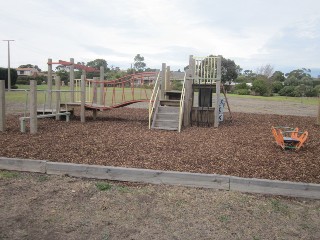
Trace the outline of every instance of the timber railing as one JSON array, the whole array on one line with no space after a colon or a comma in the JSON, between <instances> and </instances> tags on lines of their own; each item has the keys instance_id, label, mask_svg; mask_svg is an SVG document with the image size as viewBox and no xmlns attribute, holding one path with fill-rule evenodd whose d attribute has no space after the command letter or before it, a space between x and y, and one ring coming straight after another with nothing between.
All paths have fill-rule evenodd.
<instances>
[{"instance_id":1,"label":"timber railing","mask_svg":"<svg viewBox=\"0 0 320 240\"><path fill-rule=\"evenodd\" d=\"M181 96L180 102L179 117L179 121L178 132L180 132L182 127L182 124L184 109L185 93L186 89L185 91L186 79L186 71L185 73L184 80L183 82Z\"/></svg>"},{"instance_id":2,"label":"timber railing","mask_svg":"<svg viewBox=\"0 0 320 240\"><path fill-rule=\"evenodd\" d=\"M149 129L151 129L152 119L154 112L157 107L159 103L160 82L159 80L160 76L160 72L159 72L156 80L154 86L152 94L150 98L149 105Z\"/></svg>"}]
</instances>

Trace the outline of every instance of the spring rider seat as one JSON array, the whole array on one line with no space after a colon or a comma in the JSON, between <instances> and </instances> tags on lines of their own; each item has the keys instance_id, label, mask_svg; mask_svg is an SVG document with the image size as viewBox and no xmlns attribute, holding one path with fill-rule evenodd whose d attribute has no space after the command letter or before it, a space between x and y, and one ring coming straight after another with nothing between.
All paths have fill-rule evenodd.
<instances>
[{"instance_id":1,"label":"spring rider seat","mask_svg":"<svg viewBox=\"0 0 320 240\"><path fill-rule=\"evenodd\" d=\"M293 149L297 151L301 148L307 139L308 135L307 131L302 132L297 128L294 129L289 127L272 127L272 132L276 142L282 149Z\"/></svg>"}]
</instances>

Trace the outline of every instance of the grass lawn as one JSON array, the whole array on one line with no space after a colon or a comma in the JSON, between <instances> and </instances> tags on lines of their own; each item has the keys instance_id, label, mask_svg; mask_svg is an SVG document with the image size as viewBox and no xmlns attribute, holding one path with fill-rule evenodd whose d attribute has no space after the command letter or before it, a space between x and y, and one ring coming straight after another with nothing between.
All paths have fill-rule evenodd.
<instances>
[{"instance_id":1,"label":"grass lawn","mask_svg":"<svg viewBox=\"0 0 320 240\"><path fill-rule=\"evenodd\" d=\"M317 105L319 101L319 98L317 97L296 97L278 96L274 96L268 97L260 96L244 95L232 94L228 94L227 97L233 97L249 99L253 99L269 101L273 101L284 102L282 101L290 102L303 103L307 105Z\"/></svg>"},{"instance_id":2,"label":"grass lawn","mask_svg":"<svg viewBox=\"0 0 320 240\"><path fill-rule=\"evenodd\" d=\"M107 88L105 97L106 99L106 105L111 105L112 97L112 92L114 91L116 92L114 102L118 103L122 102L122 91L126 101L132 100L134 94L134 99L145 99L146 97L145 93L147 94L147 98L150 98L152 91L151 89L145 89L135 88L134 93L132 93L131 88L125 88L123 93L123 88L114 88L111 87ZM24 103L27 101L28 91L11 91L6 93L6 102ZM38 104L43 104L48 98L48 93L39 91L37 96L37 100ZM70 92L61 92L61 102L70 102ZM28 85L17 85L19 90L29 90L30 86ZM87 88L87 102L91 102L93 93L89 92L89 88ZM39 90L47 90L47 85L38 85L37 88ZM80 101L80 94L78 91L75 95L76 101ZM62 86L60 90L70 90L69 86ZM100 90L98 87L97 92L97 100L100 96ZM55 101L55 93L52 93L52 101ZM74 90L79 91L79 88Z\"/></svg>"}]
</instances>

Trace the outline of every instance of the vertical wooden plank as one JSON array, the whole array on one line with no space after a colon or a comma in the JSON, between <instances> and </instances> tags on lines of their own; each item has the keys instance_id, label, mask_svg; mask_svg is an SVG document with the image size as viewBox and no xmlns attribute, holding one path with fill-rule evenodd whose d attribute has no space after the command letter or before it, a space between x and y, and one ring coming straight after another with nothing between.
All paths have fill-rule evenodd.
<instances>
[{"instance_id":1,"label":"vertical wooden plank","mask_svg":"<svg viewBox=\"0 0 320 240\"><path fill-rule=\"evenodd\" d=\"M221 56L220 56L216 59L217 63L217 73L216 90L216 95L215 112L214 127L216 127L217 128L219 124L219 109L220 93L221 75Z\"/></svg>"},{"instance_id":2,"label":"vertical wooden plank","mask_svg":"<svg viewBox=\"0 0 320 240\"><path fill-rule=\"evenodd\" d=\"M166 70L166 74L165 87L165 91L169 91L171 90L170 79L171 72L170 71L170 66L167 66Z\"/></svg>"},{"instance_id":3,"label":"vertical wooden plank","mask_svg":"<svg viewBox=\"0 0 320 240\"><path fill-rule=\"evenodd\" d=\"M59 76L56 76L55 81L56 90L59 90L57 91L56 92L56 113L60 113L60 109L61 95L59 91L61 90L61 80ZM60 120L60 116L58 115L56 115L56 120Z\"/></svg>"},{"instance_id":4,"label":"vertical wooden plank","mask_svg":"<svg viewBox=\"0 0 320 240\"><path fill-rule=\"evenodd\" d=\"M164 100L165 98L165 87L166 71L166 63L162 63L161 81L160 84L160 100Z\"/></svg>"},{"instance_id":5,"label":"vertical wooden plank","mask_svg":"<svg viewBox=\"0 0 320 240\"><path fill-rule=\"evenodd\" d=\"M3 132L5 131L6 127L6 112L5 95L5 80L0 80L0 131Z\"/></svg>"},{"instance_id":6,"label":"vertical wooden plank","mask_svg":"<svg viewBox=\"0 0 320 240\"><path fill-rule=\"evenodd\" d=\"M70 64L71 62L70 69L70 75L69 84L71 92L70 93L70 99L71 103L74 103L75 101L74 85L74 58L70 58Z\"/></svg>"},{"instance_id":7,"label":"vertical wooden plank","mask_svg":"<svg viewBox=\"0 0 320 240\"><path fill-rule=\"evenodd\" d=\"M100 104L101 105L105 105L104 100L104 82L103 84L104 78L104 68L102 65L100 68L100 102L99 100Z\"/></svg>"},{"instance_id":8,"label":"vertical wooden plank","mask_svg":"<svg viewBox=\"0 0 320 240\"><path fill-rule=\"evenodd\" d=\"M48 93L48 108L51 109L52 109L52 59L48 59L48 76L47 83L48 89L47 87Z\"/></svg>"},{"instance_id":9,"label":"vertical wooden plank","mask_svg":"<svg viewBox=\"0 0 320 240\"><path fill-rule=\"evenodd\" d=\"M81 109L80 114L81 122L85 123L85 108L86 92L86 88L85 75L81 75Z\"/></svg>"},{"instance_id":10,"label":"vertical wooden plank","mask_svg":"<svg viewBox=\"0 0 320 240\"><path fill-rule=\"evenodd\" d=\"M36 134L37 132L37 92L36 90L37 84L36 80L30 80L30 91L29 95L30 99L29 98L30 114L30 133L32 134Z\"/></svg>"}]
</instances>

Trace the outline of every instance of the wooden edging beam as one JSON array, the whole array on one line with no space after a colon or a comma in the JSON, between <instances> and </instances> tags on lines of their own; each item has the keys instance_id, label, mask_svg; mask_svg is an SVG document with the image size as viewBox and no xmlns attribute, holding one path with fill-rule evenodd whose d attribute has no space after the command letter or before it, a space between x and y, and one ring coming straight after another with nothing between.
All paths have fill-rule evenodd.
<instances>
[{"instance_id":1,"label":"wooden edging beam","mask_svg":"<svg viewBox=\"0 0 320 240\"><path fill-rule=\"evenodd\" d=\"M320 199L320 184L305 183L284 181L249 178L242 178L238 177L214 174L206 174L182 172L142 169L132 168L114 167L94 165L53 162L42 160L35 160L0 157L0 169L5 170L9 170L44 173L58 175L68 175L73 177L90 178L121 181L139 182L143 183L160 184L185 186L190 187L194 187L218 189L253 193L277 195L314 199Z\"/></svg>"}]
</instances>

